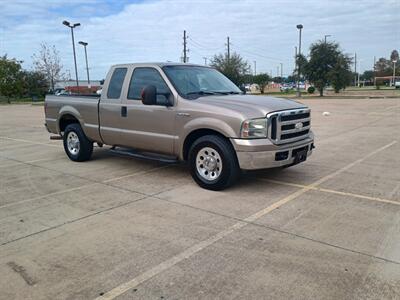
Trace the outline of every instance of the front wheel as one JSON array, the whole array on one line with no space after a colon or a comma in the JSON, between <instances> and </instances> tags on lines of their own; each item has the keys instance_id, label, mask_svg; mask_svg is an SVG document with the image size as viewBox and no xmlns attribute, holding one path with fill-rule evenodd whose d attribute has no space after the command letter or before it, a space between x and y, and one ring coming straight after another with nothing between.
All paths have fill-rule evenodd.
<instances>
[{"instance_id":1,"label":"front wheel","mask_svg":"<svg viewBox=\"0 0 400 300\"><path fill-rule=\"evenodd\" d=\"M237 159L236 154L231 144L225 138L214 135L208 135L199 138L194 142L189 151L189 162L192 176L196 183L202 187L211 190L222 190L233 184L237 179L240 172Z\"/></svg>"},{"instance_id":2,"label":"front wheel","mask_svg":"<svg viewBox=\"0 0 400 300\"><path fill-rule=\"evenodd\" d=\"M84 161L89 160L92 154L93 150L93 143L87 138L79 124L74 123L68 125L65 129L63 136L64 149L66 153L71 160L80 162Z\"/></svg>"}]
</instances>

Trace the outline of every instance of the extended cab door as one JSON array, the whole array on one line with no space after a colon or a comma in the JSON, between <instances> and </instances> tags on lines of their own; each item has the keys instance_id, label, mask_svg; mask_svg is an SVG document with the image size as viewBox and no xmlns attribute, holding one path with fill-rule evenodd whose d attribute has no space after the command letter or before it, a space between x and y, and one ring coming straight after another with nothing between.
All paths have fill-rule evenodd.
<instances>
[{"instance_id":1,"label":"extended cab door","mask_svg":"<svg viewBox=\"0 0 400 300\"><path fill-rule=\"evenodd\" d=\"M173 103L174 97L166 82L159 71L153 67L136 67L132 69L127 92L123 100L123 105L126 106L127 113L121 120L121 143L132 148L148 151L172 155L173 151L174 139L176 138L175 129L175 107L167 104ZM144 105L141 100L141 92L146 85L154 85L157 90L157 105Z\"/></svg>"},{"instance_id":2,"label":"extended cab door","mask_svg":"<svg viewBox=\"0 0 400 300\"><path fill-rule=\"evenodd\" d=\"M121 125L121 118L125 111L122 105L122 98L124 87L126 88L128 82L126 75L128 71L128 67L116 67L108 73L106 80L106 84L103 88L99 106L99 125L101 137L105 144L112 145L120 145L121 137L120 133Z\"/></svg>"}]
</instances>

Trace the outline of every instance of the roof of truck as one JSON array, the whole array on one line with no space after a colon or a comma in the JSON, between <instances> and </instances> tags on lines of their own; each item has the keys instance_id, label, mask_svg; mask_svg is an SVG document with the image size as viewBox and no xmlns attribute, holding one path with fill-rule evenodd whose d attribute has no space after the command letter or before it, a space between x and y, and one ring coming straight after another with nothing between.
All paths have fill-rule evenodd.
<instances>
[{"instance_id":1,"label":"roof of truck","mask_svg":"<svg viewBox=\"0 0 400 300\"><path fill-rule=\"evenodd\" d=\"M142 63L134 63L118 64L111 66L114 67L119 67L138 66L157 66L161 67L168 66L197 66L206 67L203 65L186 63L172 62L144 62Z\"/></svg>"}]
</instances>

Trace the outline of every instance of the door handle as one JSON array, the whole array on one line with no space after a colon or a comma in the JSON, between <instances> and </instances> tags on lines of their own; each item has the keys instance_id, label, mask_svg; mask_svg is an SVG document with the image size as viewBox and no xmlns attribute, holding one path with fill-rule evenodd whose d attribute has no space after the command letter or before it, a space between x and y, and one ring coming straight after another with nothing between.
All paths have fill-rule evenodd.
<instances>
[{"instance_id":1,"label":"door handle","mask_svg":"<svg viewBox=\"0 0 400 300\"><path fill-rule=\"evenodd\" d=\"M127 117L127 107L125 106L121 106L121 116L123 117Z\"/></svg>"}]
</instances>

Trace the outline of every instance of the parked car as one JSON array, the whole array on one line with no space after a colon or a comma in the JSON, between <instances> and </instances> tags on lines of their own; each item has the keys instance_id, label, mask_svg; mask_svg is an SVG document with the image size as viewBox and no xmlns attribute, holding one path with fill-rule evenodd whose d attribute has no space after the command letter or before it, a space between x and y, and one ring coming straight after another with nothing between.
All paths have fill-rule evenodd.
<instances>
[{"instance_id":1,"label":"parked car","mask_svg":"<svg viewBox=\"0 0 400 300\"><path fill-rule=\"evenodd\" d=\"M202 187L213 190L221 190L233 184L240 174L240 170L249 170L288 166L304 162L311 153L314 146L314 137L310 127L310 109L303 104L285 99L263 96L245 94L227 78L215 69L199 65L163 63L125 64L112 66L104 82L102 96L47 96L45 102L45 113L46 127L50 133L57 134L54 138L63 139L64 149L69 158L74 161L85 161L90 159L93 149L93 143L110 145L112 150L125 155L159 160L165 162L187 162L194 180Z\"/></svg>"},{"instance_id":2,"label":"parked car","mask_svg":"<svg viewBox=\"0 0 400 300\"><path fill-rule=\"evenodd\" d=\"M400 87L400 80L395 81L395 84L394 85L396 89L399 89Z\"/></svg>"},{"instance_id":3,"label":"parked car","mask_svg":"<svg viewBox=\"0 0 400 300\"><path fill-rule=\"evenodd\" d=\"M282 84L280 87L280 91L283 92L287 92L293 88L291 85L287 84Z\"/></svg>"}]
</instances>

